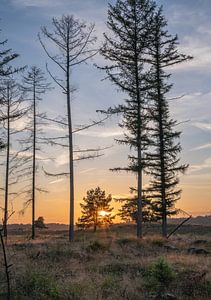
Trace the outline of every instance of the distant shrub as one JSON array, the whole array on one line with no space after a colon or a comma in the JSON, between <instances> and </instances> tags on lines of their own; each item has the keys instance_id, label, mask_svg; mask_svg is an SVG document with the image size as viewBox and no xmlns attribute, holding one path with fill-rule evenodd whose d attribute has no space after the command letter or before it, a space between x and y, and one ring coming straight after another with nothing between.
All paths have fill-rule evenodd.
<instances>
[{"instance_id":1,"label":"distant shrub","mask_svg":"<svg viewBox=\"0 0 211 300\"><path fill-rule=\"evenodd\" d=\"M86 247L86 251L89 252L103 252L107 250L108 250L106 246L102 244L98 241L95 241L91 243Z\"/></svg>"},{"instance_id":2,"label":"distant shrub","mask_svg":"<svg viewBox=\"0 0 211 300\"><path fill-rule=\"evenodd\" d=\"M41 215L40 218L39 216L37 220L35 220L34 224L36 228L42 229L46 229L47 228L45 224L44 219Z\"/></svg>"},{"instance_id":3,"label":"distant shrub","mask_svg":"<svg viewBox=\"0 0 211 300\"><path fill-rule=\"evenodd\" d=\"M155 297L155 299L166 299L165 294L175 277L175 274L171 266L162 258L159 259L159 260L150 266L146 272L145 277L145 281L146 287Z\"/></svg>"}]
</instances>

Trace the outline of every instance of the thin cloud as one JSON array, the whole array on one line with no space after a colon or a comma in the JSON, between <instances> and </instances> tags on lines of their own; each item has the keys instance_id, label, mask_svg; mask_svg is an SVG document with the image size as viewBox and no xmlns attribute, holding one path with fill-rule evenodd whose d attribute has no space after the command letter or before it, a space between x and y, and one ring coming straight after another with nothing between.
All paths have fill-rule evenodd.
<instances>
[{"instance_id":1,"label":"thin cloud","mask_svg":"<svg viewBox=\"0 0 211 300\"><path fill-rule=\"evenodd\" d=\"M194 126L200 129L207 131L211 131L211 123L199 122L195 122L197 123L193 123Z\"/></svg>"},{"instance_id":2,"label":"thin cloud","mask_svg":"<svg viewBox=\"0 0 211 300\"><path fill-rule=\"evenodd\" d=\"M203 171L207 169L210 169L211 167L211 157L210 157L206 159L205 158L204 162L190 166L189 170L189 174L195 173L196 172Z\"/></svg>"},{"instance_id":3,"label":"thin cloud","mask_svg":"<svg viewBox=\"0 0 211 300\"><path fill-rule=\"evenodd\" d=\"M205 144L197 147L191 150L194 151L203 150L210 149L211 147L211 143L207 143L209 144Z\"/></svg>"},{"instance_id":4,"label":"thin cloud","mask_svg":"<svg viewBox=\"0 0 211 300\"><path fill-rule=\"evenodd\" d=\"M96 168L90 168L88 169L83 170L78 174L84 174L89 173L96 170Z\"/></svg>"},{"instance_id":5,"label":"thin cloud","mask_svg":"<svg viewBox=\"0 0 211 300\"><path fill-rule=\"evenodd\" d=\"M123 135L123 132L119 130L110 130L106 131L89 131L85 132L85 130L83 133L83 131L76 133L79 135L94 137L105 138L114 137Z\"/></svg>"},{"instance_id":6,"label":"thin cloud","mask_svg":"<svg viewBox=\"0 0 211 300\"><path fill-rule=\"evenodd\" d=\"M55 1L49 0L12 0L12 4L16 5L14 6L32 7L53 7L61 5L61 2L64 2L60 0L59 1L53 0Z\"/></svg>"},{"instance_id":7,"label":"thin cloud","mask_svg":"<svg viewBox=\"0 0 211 300\"><path fill-rule=\"evenodd\" d=\"M65 179L61 178L50 182L49 184L54 184L64 181L64 180Z\"/></svg>"}]
</instances>

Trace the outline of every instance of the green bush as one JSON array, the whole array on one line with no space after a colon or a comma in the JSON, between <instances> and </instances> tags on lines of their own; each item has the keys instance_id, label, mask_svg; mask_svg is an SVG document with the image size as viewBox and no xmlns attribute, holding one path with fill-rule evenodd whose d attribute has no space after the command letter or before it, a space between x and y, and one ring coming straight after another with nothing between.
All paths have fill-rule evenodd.
<instances>
[{"instance_id":1,"label":"green bush","mask_svg":"<svg viewBox=\"0 0 211 300\"><path fill-rule=\"evenodd\" d=\"M156 299L166 299L165 297L165 293L166 293L170 285L174 279L175 278L175 274L171 266L162 258L159 259L159 260L150 266L145 275L145 284L147 289L154 295Z\"/></svg>"}]
</instances>

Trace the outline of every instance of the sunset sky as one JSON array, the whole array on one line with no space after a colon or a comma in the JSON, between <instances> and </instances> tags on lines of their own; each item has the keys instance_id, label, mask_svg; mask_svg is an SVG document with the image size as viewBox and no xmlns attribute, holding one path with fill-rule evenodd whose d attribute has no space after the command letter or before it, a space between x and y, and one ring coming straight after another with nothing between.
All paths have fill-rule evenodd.
<instances>
[{"instance_id":1,"label":"sunset sky","mask_svg":"<svg viewBox=\"0 0 211 300\"><path fill-rule=\"evenodd\" d=\"M175 84L169 98L184 95L181 99L171 102L171 108L172 116L180 122L188 121L177 127L183 131L181 141L183 149L182 154L182 161L190 164L189 170L186 175L181 177L181 185L183 192L181 199L176 206L194 215L211 214L211 56L211 0L161 0L156 2L163 5L164 11L169 23L169 32L179 36L180 48L184 53L194 56L194 60L171 69L172 74L171 81ZM40 26L47 25L50 29L51 17L59 17L63 14L72 14L82 20L96 24L96 33L99 45L102 40L102 34L106 29L107 5L116 1L98 0L0 0L0 16L1 40L8 37L8 46L22 56L16 62L19 66L26 65L36 65L44 70L47 58L38 41L37 34L40 30ZM104 156L94 160L75 163L76 219L80 216L80 203L87 190L98 186L115 196L126 196L129 192L129 187L134 185L136 181L133 175L125 173L111 173L108 168L127 165L127 155L129 151L127 147L117 145L113 139L122 136L122 131L117 124L119 119L113 118L101 126L92 128L74 136L75 147L85 148L114 146L104 152ZM105 75L93 66L95 63L103 65L103 59L98 56L86 65L81 66L72 72L73 83L77 88L72 104L74 126L88 123L92 120L99 120L102 116L96 113L96 109L105 109L113 105L121 103L124 99L124 95L117 93L115 87L108 81L101 81ZM37 205L36 216L44 216L47 222L68 222L69 204L67 179L46 178L42 174L37 180L39 185L43 184L47 186L49 194L37 195ZM50 118L65 114L66 105L65 98L57 87L44 96L39 112L47 112ZM67 171L67 152L62 149L47 148L45 153L41 153L42 158L51 157L55 158L54 162L46 161L44 166L46 170L59 172ZM22 206L22 201L15 200L14 207L16 213L9 221L21 223L30 222L31 214L30 207L23 216L19 216L18 211ZM63 133L60 128L50 124L47 129L50 136ZM49 67L53 72L57 72L54 66L49 61ZM1 199L1 207L3 203Z\"/></svg>"}]
</instances>

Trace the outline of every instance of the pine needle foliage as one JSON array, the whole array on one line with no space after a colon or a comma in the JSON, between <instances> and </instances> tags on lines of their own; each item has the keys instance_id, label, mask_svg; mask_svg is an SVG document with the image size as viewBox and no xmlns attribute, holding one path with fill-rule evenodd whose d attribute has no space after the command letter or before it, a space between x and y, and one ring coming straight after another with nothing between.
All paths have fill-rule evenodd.
<instances>
[{"instance_id":1,"label":"pine needle foliage","mask_svg":"<svg viewBox=\"0 0 211 300\"><path fill-rule=\"evenodd\" d=\"M93 227L94 231L96 231L97 227L106 226L112 224L112 220L115 218L111 214L113 210L111 206L112 196L109 194L107 197L104 191L100 189L102 188L98 187L97 188L87 191L87 195L83 199L83 203L80 204L80 205L82 209L82 214L81 218L79 218L77 226L81 228L86 228Z\"/></svg>"},{"instance_id":2,"label":"pine needle foliage","mask_svg":"<svg viewBox=\"0 0 211 300\"><path fill-rule=\"evenodd\" d=\"M148 76L148 83L151 87L148 92L148 97L150 102L149 109L150 120L153 124L149 132L152 137L150 151L146 154L147 162L147 172L151 177L150 185L148 191L152 200L153 198L154 207L158 218L162 219L162 228L163 236L167 236L167 217L177 213L175 206L176 201L180 199L181 189L177 187L179 180L178 174L185 172L188 166L187 164L181 164L180 159L181 145L179 140L181 132L176 130L177 122L171 117L167 94L171 91L172 85L169 81L170 75L167 67L181 63L189 60L193 57L179 53L178 48L178 37L169 35L167 28L167 22L163 14L161 7L154 15L151 31L151 41L148 47L148 53L149 57L146 60L151 66Z\"/></svg>"}]
</instances>

